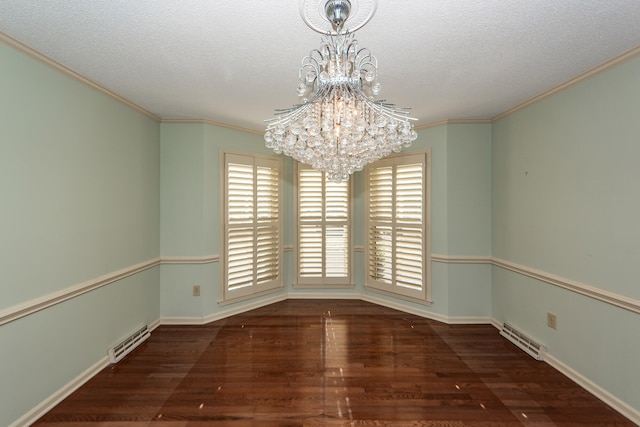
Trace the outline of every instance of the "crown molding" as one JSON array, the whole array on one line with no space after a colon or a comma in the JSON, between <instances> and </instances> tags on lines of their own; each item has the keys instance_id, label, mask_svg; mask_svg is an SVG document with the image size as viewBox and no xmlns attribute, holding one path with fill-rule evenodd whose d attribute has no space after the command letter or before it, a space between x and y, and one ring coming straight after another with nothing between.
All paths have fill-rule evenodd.
<instances>
[{"instance_id":1,"label":"crown molding","mask_svg":"<svg viewBox=\"0 0 640 427\"><path fill-rule=\"evenodd\" d=\"M507 110L489 119L449 119L432 122L415 126L415 130L421 130L439 126L454 124L472 124L493 123L531 105L592 77L639 55L640 55L640 46L637 46L575 77L557 86Z\"/></svg>"},{"instance_id":2,"label":"crown molding","mask_svg":"<svg viewBox=\"0 0 640 427\"><path fill-rule=\"evenodd\" d=\"M640 45L634 48L617 56L612 59L601 64L565 82L506 111L492 118L492 123L514 113L572 86L624 62L639 55L640 53Z\"/></svg>"},{"instance_id":3,"label":"crown molding","mask_svg":"<svg viewBox=\"0 0 640 427\"><path fill-rule=\"evenodd\" d=\"M232 125L207 119L179 119L163 118L160 123L177 124L203 124L215 126L229 129L257 135L262 136L265 132Z\"/></svg>"},{"instance_id":4,"label":"crown molding","mask_svg":"<svg viewBox=\"0 0 640 427\"><path fill-rule=\"evenodd\" d=\"M460 124L491 124L493 119L446 119L444 120L437 121L415 126L414 128L416 131L445 125Z\"/></svg>"},{"instance_id":5,"label":"crown molding","mask_svg":"<svg viewBox=\"0 0 640 427\"><path fill-rule=\"evenodd\" d=\"M206 124L261 136L264 132L224 123L208 119L180 119L162 118L148 111L134 103L63 65L10 36L0 30L0 41L16 49L89 86L147 116L159 122L164 123ZM636 47L565 82L493 117L488 119L447 119L416 125L414 130L422 130L439 126L455 124L490 124L578 83L604 71L639 55L640 51L640 46Z\"/></svg>"},{"instance_id":6,"label":"crown molding","mask_svg":"<svg viewBox=\"0 0 640 427\"><path fill-rule=\"evenodd\" d=\"M39 52L25 44L0 31L0 40L9 46L45 64L94 89L143 114L157 121L161 121L161 118L123 97L113 92L96 82L80 74Z\"/></svg>"}]
</instances>

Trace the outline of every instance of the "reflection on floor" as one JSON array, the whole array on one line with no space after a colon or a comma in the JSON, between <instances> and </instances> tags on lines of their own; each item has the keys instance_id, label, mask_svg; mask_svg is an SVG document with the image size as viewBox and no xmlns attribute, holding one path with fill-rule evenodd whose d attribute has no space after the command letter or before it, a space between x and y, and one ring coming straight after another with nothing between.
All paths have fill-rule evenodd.
<instances>
[{"instance_id":1,"label":"reflection on floor","mask_svg":"<svg viewBox=\"0 0 640 427\"><path fill-rule=\"evenodd\" d=\"M107 368L44 416L35 426L122 426L190 427L201 426L429 426L434 427L481 426L494 427L517 426L634 426L630 422L548 365L534 360L502 338L494 327L487 325L448 325L360 301L344 300L288 300L223 320L200 326L162 326L156 329L149 340L119 364Z\"/></svg>"}]
</instances>

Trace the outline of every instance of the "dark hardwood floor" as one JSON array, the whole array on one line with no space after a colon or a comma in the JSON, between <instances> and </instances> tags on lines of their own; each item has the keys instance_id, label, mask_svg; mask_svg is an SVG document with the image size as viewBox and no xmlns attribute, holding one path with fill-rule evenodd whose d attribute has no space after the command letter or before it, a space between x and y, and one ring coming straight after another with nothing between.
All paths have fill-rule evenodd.
<instances>
[{"instance_id":1,"label":"dark hardwood floor","mask_svg":"<svg viewBox=\"0 0 640 427\"><path fill-rule=\"evenodd\" d=\"M443 427L476 426L496 427L515 426L634 426L629 421L544 362L537 362L503 339L494 327L487 325L448 325L360 301L328 300L288 300L203 326L162 326L156 329L149 340L118 364L105 369L34 424L39 427L123 426L180 427L219 426L420 426Z\"/></svg>"}]
</instances>

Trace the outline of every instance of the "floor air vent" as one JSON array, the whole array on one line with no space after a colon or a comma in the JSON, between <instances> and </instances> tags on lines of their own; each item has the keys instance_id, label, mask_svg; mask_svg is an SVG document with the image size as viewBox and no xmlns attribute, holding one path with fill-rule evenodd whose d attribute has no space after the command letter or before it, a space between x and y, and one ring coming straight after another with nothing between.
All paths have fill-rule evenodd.
<instances>
[{"instance_id":1,"label":"floor air vent","mask_svg":"<svg viewBox=\"0 0 640 427\"><path fill-rule=\"evenodd\" d=\"M121 360L149 337L150 333L147 324L121 342L108 350L110 363L115 364Z\"/></svg>"},{"instance_id":2,"label":"floor air vent","mask_svg":"<svg viewBox=\"0 0 640 427\"><path fill-rule=\"evenodd\" d=\"M506 323L504 323L500 334L506 338L528 354L537 360L544 360L546 349L546 347L536 342L521 332L517 330L512 326Z\"/></svg>"}]
</instances>

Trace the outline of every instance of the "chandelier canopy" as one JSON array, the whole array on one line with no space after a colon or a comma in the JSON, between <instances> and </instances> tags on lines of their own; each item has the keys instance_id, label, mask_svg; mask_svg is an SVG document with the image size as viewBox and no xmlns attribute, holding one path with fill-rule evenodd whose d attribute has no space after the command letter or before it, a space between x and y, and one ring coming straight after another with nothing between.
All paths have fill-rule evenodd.
<instances>
[{"instance_id":1,"label":"chandelier canopy","mask_svg":"<svg viewBox=\"0 0 640 427\"><path fill-rule=\"evenodd\" d=\"M380 94L381 86L377 77L378 64L376 59L367 48L360 48L354 36L354 31L366 24L372 17L377 5L377 0L362 1L350 0L301 0L301 15L309 27L323 34L321 45L302 60L297 91L302 103L289 108L276 110L274 119L265 120L268 124L264 137L266 146L278 154L282 153L327 173L327 179L336 182L346 181L351 173L361 170L366 165L410 145L418 137L409 118L409 109L396 106L373 98ZM319 1L324 2L324 13L332 28L325 30L314 21L312 12ZM357 9L352 16L356 21L352 30L344 29L352 11L352 3L356 3Z\"/></svg>"}]
</instances>

